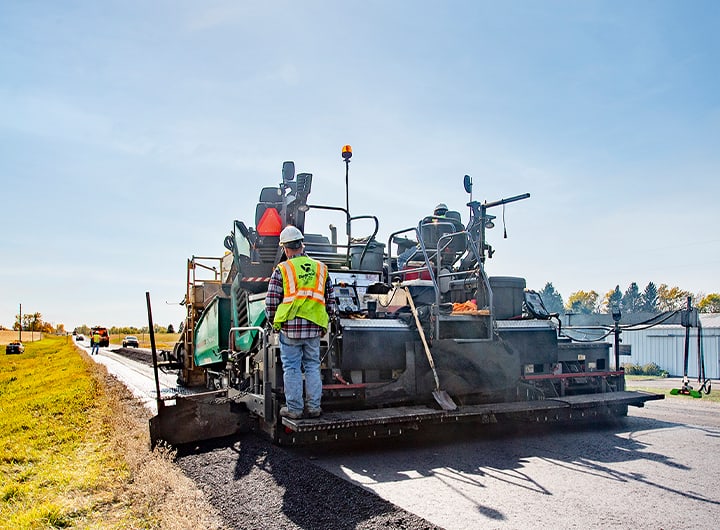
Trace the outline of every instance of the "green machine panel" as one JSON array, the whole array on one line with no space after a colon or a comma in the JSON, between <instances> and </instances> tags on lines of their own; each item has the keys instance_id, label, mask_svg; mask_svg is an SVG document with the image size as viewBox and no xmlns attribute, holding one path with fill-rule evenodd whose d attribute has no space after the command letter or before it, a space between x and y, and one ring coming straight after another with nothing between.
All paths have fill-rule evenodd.
<instances>
[{"instance_id":1,"label":"green machine panel","mask_svg":"<svg viewBox=\"0 0 720 530\"><path fill-rule=\"evenodd\" d=\"M266 320L265 307L265 292L260 295L252 295L248 301L247 306L248 326L258 326L262 327ZM258 332L254 330L243 332L236 332L235 342L236 348L240 351L246 352L250 350L257 336Z\"/></svg>"},{"instance_id":2,"label":"green machine panel","mask_svg":"<svg viewBox=\"0 0 720 530\"><path fill-rule=\"evenodd\" d=\"M231 303L229 298L216 297L207 306L197 323L194 336L194 361L196 366L205 366L227 360L226 355L221 354L221 351L226 351L228 347L228 337L231 321L230 313Z\"/></svg>"}]
</instances>

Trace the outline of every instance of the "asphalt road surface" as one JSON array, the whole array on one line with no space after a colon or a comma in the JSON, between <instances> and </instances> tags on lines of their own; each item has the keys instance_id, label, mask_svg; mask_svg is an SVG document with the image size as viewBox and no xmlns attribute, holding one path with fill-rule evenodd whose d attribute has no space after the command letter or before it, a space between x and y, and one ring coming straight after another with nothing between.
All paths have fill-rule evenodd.
<instances>
[{"instance_id":1,"label":"asphalt road surface","mask_svg":"<svg viewBox=\"0 0 720 530\"><path fill-rule=\"evenodd\" d=\"M349 485L347 493L337 494L337 482L322 497L352 504L354 497L367 504L372 502L366 494L375 494L384 504L373 504L375 512L384 514L376 523L396 528L499 529L553 528L712 529L720 527L720 490L715 482L720 475L720 406L700 399L673 397L647 403L645 408L630 407L629 418L610 424L579 427L518 427L512 430L479 426L468 429L442 432L433 437L387 440L360 446L330 446L294 449L258 449L255 441L227 441L227 448L209 446L178 460L181 466L226 512L232 528L249 528L248 523L265 516L279 528L318 528L330 521L298 508L297 485L289 483L290 472L277 474L266 463L272 454L276 469L318 468L334 477ZM241 514L236 502L227 501L254 490L259 494L245 505L260 503L255 514ZM253 447L263 458L250 457L245 473L237 473L243 447ZM372 528L373 519L353 515L341 528ZM405 511L418 519L402 519ZM312 478L316 484L324 476L320 473ZM679 386L674 380L658 384ZM107 363L111 373L115 363ZM402 511L392 511L393 504Z\"/></svg>"},{"instance_id":2,"label":"asphalt road surface","mask_svg":"<svg viewBox=\"0 0 720 530\"><path fill-rule=\"evenodd\" d=\"M128 351L116 345L112 345L108 347L99 347L99 354L90 356L95 362L105 365L109 373L120 379L136 398L155 414L157 413L157 405L155 379L151 361L151 355L149 351L145 351L147 362L138 362L128 357ZM177 374L158 371L161 394L172 393L177 387ZM91 349L88 341L75 342L90 355Z\"/></svg>"},{"instance_id":3,"label":"asphalt road surface","mask_svg":"<svg viewBox=\"0 0 720 530\"><path fill-rule=\"evenodd\" d=\"M679 396L665 400L648 402L644 409L631 407L629 417L618 424L581 428L522 429L515 432L481 433L481 429L448 435L443 439L411 444L396 441L371 448L357 448L351 452L335 449L331 451L304 450L303 455L313 457L316 465L374 492L388 501L441 527L449 529L500 528L559 528L708 529L720 527L720 490L716 482L720 474L720 406Z\"/></svg>"}]
</instances>

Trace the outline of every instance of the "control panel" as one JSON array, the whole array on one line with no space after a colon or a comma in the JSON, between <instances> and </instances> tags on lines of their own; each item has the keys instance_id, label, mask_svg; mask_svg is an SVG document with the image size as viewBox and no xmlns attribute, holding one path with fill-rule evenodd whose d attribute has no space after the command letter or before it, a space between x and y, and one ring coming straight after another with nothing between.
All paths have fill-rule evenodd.
<instances>
[{"instance_id":1,"label":"control panel","mask_svg":"<svg viewBox=\"0 0 720 530\"><path fill-rule=\"evenodd\" d=\"M339 311L343 313L360 312L360 307L358 297L355 288L349 285L337 285L333 287L337 306Z\"/></svg>"}]
</instances>

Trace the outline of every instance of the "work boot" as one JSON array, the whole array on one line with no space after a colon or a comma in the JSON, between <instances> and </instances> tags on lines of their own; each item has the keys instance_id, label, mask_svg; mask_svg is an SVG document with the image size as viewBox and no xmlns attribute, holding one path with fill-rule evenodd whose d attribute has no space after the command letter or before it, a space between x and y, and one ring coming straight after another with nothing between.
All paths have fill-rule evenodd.
<instances>
[{"instance_id":1,"label":"work boot","mask_svg":"<svg viewBox=\"0 0 720 530\"><path fill-rule=\"evenodd\" d=\"M298 412L291 411L286 407L282 407L279 412L280 417L286 417L292 419L301 419L303 414L302 415L302 411Z\"/></svg>"},{"instance_id":2,"label":"work boot","mask_svg":"<svg viewBox=\"0 0 720 530\"><path fill-rule=\"evenodd\" d=\"M319 408L315 409L308 409L308 410L307 414L309 418L315 418L319 417L322 413L322 410Z\"/></svg>"}]
</instances>

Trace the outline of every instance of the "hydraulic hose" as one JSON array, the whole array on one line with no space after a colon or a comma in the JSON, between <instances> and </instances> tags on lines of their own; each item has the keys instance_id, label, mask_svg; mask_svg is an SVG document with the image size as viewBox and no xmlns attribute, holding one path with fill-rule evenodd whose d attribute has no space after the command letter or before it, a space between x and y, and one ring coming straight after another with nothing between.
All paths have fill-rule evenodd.
<instances>
[{"instance_id":1,"label":"hydraulic hose","mask_svg":"<svg viewBox=\"0 0 720 530\"><path fill-rule=\"evenodd\" d=\"M711 393L711 380L706 377L704 359L704 354L702 342L702 326L698 318L698 365L699 363L698 381L701 385L698 391L703 392L707 395Z\"/></svg>"}]
</instances>

